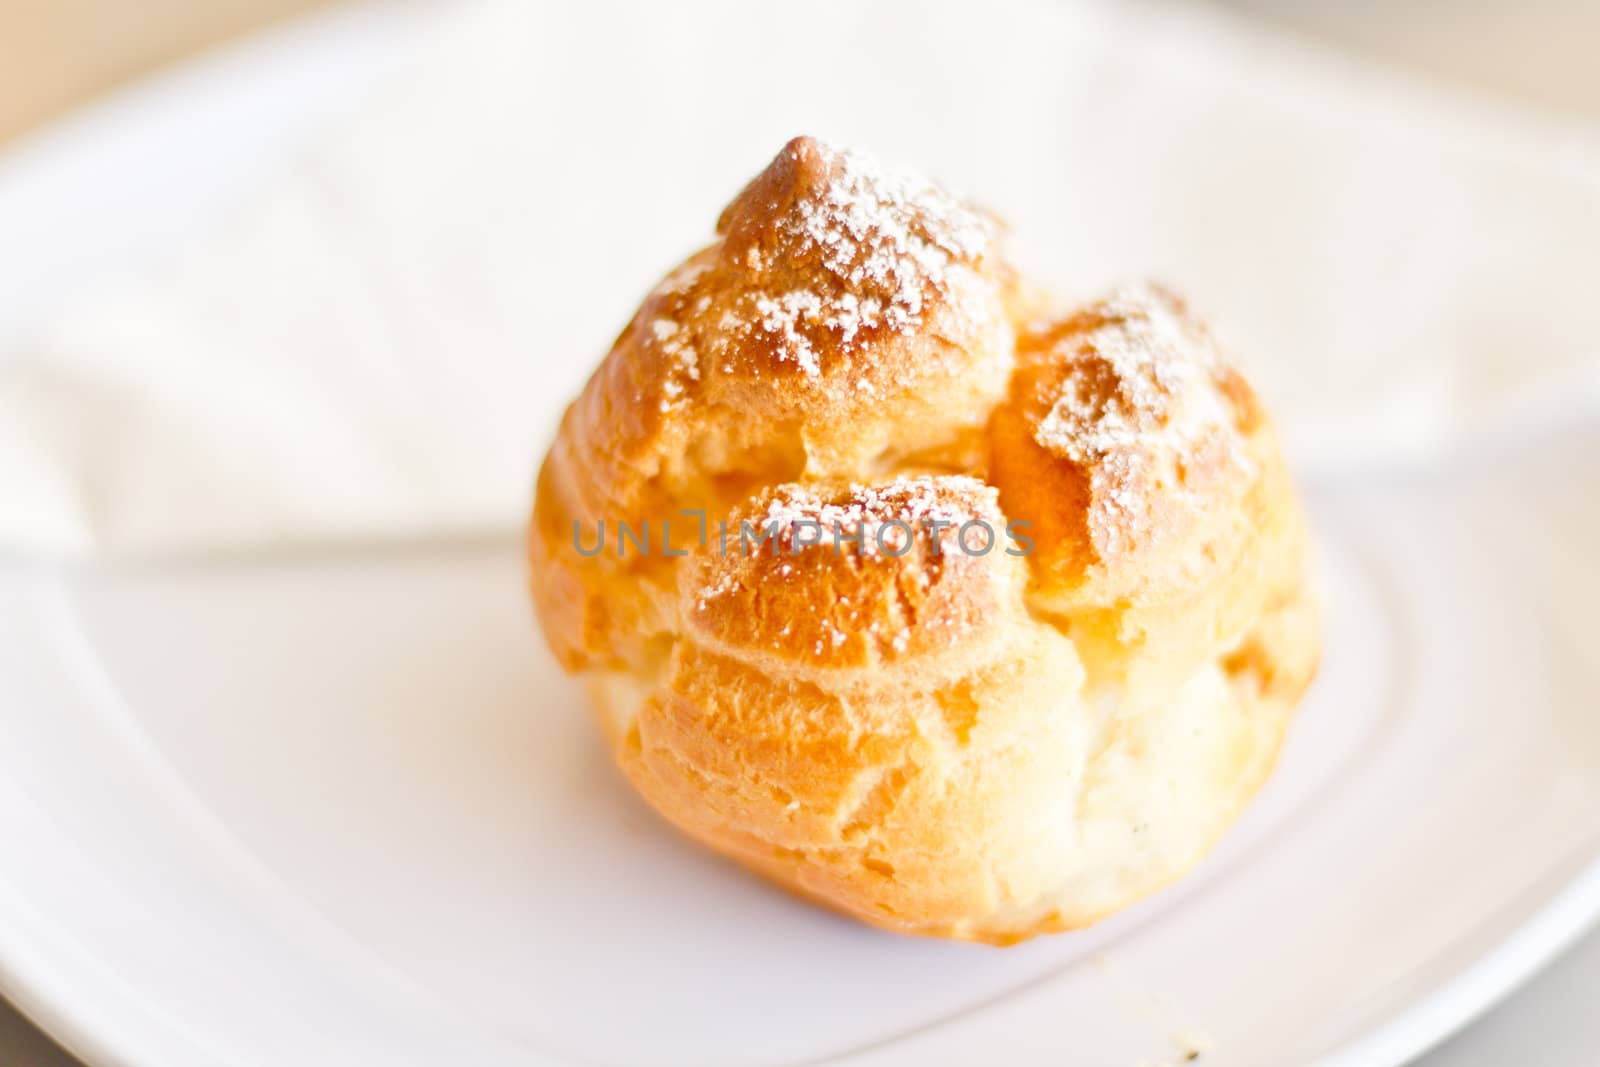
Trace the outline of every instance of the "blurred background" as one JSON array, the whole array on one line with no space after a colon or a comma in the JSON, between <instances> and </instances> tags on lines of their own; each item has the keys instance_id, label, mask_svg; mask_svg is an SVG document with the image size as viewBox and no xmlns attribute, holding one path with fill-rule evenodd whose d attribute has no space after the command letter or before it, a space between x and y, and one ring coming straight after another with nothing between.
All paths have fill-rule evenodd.
<instances>
[{"instance_id":1,"label":"blurred background","mask_svg":"<svg viewBox=\"0 0 1600 1067\"><path fill-rule=\"evenodd\" d=\"M9 140L155 68L293 16L326 5L329 0L143 0L137 4L117 0L5 0L0 5L0 141Z\"/></svg>"},{"instance_id":2,"label":"blurred background","mask_svg":"<svg viewBox=\"0 0 1600 1067\"><path fill-rule=\"evenodd\" d=\"M1600 117L1600 76L1595 69L1592 45L1600 31L1600 11L1588 0L1212 0L1210 1L1445 81L1490 92L1551 110ZM335 0L114 0L2 0L0 14L0 143L6 142L156 68L309 11L332 6Z\"/></svg>"},{"instance_id":3,"label":"blurred background","mask_svg":"<svg viewBox=\"0 0 1600 1067\"><path fill-rule=\"evenodd\" d=\"M1600 122L1600 66L1594 55L1600 37L1600 2L1586 0L1202 0L1234 13L1485 99L1536 109L1580 123ZM320 0L0 0L0 166L7 150L153 72L334 4ZM1429 1067L1484 1067L1515 1062L1557 1067L1593 1064L1600 1053L1600 1031L1590 1011L1593 989L1600 985L1600 942L1592 939L1512 1000L1423 1061ZM0 1064L27 1067L65 1067L77 1063L0 1001ZM1528 1042L1537 1040L1544 1051L1529 1059Z\"/></svg>"}]
</instances>

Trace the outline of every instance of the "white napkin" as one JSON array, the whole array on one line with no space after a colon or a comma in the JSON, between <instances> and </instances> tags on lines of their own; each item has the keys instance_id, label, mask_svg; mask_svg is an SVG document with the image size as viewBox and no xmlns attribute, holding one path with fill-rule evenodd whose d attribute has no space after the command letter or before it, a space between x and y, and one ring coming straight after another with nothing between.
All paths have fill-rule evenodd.
<instances>
[{"instance_id":1,"label":"white napkin","mask_svg":"<svg viewBox=\"0 0 1600 1067\"><path fill-rule=\"evenodd\" d=\"M244 222L210 236L162 273L80 302L21 350L0 355L0 550L124 555L515 528L522 521L536 460L558 414L656 276L708 238L719 207L794 133L811 132L926 171L997 209L1012 222L1023 264L1082 296L1152 274L1185 291L1254 372L1302 464L1380 462L1427 455L1464 437L1596 391L1600 376L1600 151L1590 131L1443 94L1204 9L1119 3L920 3L534 5L513 0L465 10L424 71L340 137L290 165Z\"/></svg>"}]
</instances>

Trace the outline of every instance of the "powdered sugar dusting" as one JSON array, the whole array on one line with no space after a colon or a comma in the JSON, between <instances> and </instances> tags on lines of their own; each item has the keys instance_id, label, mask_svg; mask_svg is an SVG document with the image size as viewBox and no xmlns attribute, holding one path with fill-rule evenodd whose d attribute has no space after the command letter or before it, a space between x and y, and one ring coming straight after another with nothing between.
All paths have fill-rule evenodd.
<instances>
[{"instance_id":1,"label":"powdered sugar dusting","mask_svg":"<svg viewBox=\"0 0 1600 1067\"><path fill-rule=\"evenodd\" d=\"M887 169L869 157L818 143L818 149L833 173L817 197L800 200L785 225L805 249L819 249L825 267L850 288L892 294L888 313L890 325L901 329L921 314L924 285L942 286L946 270L953 261L975 259L984 251L991 229L984 219L917 174Z\"/></svg>"},{"instance_id":2,"label":"powdered sugar dusting","mask_svg":"<svg viewBox=\"0 0 1600 1067\"><path fill-rule=\"evenodd\" d=\"M670 411L684 396L690 382L698 381L700 377L698 352L690 342L687 329L669 318L656 318L649 323L651 335L669 361L667 374L662 383L662 397L658 406L663 413Z\"/></svg>"},{"instance_id":3,"label":"powdered sugar dusting","mask_svg":"<svg viewBox=\"0 0 1600 1067\"><path fill-rule=\"evenodd\" d=\"M1068 334L1059 344L1069 347L1070 370L1049 410L1035 427L1035 439L1047 450L1079 463L1092 464L1091 489L1099 510L1090 515L1098 534L1110 549L1147 532L1146 493L1162 469L1189 464L1203 448L1221 445L1228 463L1247 464L1232 427L1229 408L1215 381L1222 359L1208 333L1185 319L1172 298L1146 285L1124 289L1093 310L1101 322L1090 330ZM1167 487L1181 493L1182 484Z\"/></svg>"},{"instance_id":4,"label":"powdered sugar dusting","mask_svg":"<svg viewBox=\"0 0 1600 1067\"><path fill-rule=\"evenodd\" d=\"M989 551L965 551L960 531L975 524L992 531L1000 526L996 489L975 478L963 476L901 476L883 484L838 486L787 484L775 490L761 509L742 520L761 537L760 545L730 542L720 559L771 558L755 569L725 562L713 570L695 594L696 611L705 613L725 597L746 601L758 587L817 581L816 566L832 567L846 550L864 566L906 558L911 561L885 585L867 584L860 595L838 591L817 600L800 600L785 592L785 613L804 602L809 609L767 620L761 609L737 613L775 649L796 645L821 658L855 640L884 653L904 654L911 648L914 629L920 641L959 642L973 616L959 611L918 609L907 605L925 603L945 572L937 560ZM913 541L922 549L912 555Z\"/></svg>"},{"instance_id":5,"label":"powdered sugar dusting","mask_svg":"<svg viewBox=\"0 0 1600 1067\"><path fill-rule=\"evenodd\" d=\"M736 575L725 570L715 582L704 585L700 590L697 600L697 608L701 611L705 611L710 603L736 590L738 586Z\"/></svg>"},{"instance_id":6,"label":"powdered sugar dusting","mask_svg":"<svg viewBox=\"0 0 1600 1067\"><path fill-rule=\"evenodd\" d=\"M843 503L820 496L812 487L796 486L771 501L761 521L763 529L772 530L782 548L789 550L804 549L819 544L834 548L841 534L859 536L851 540L862 556L899 555L908 548L909 539L924 533L934 541L936 554L948 554L958 549L954 542L962 525L974 520L985 521L996 515L996 490L977 479L964 476L901 476L881 486L852 484ZM814 536L799 537L802 528Z\"/></svg>"},{"instance_id":7,"label":"powdered sugar dusting","mask_svg":"<svg viewBox=\"0 0 1600 1067\"><path fill-rule=\"evenodd\" d=\"M692 260L678 267L658 285L653 295L674 295L687 293L709 268L709 263L702 260Z\"/></svg>"},{"instance_id":8,"label":"powdered sugar dusting","mask_svg":"<svg viewBox=\"0 0 1600 1067\"><path fill-rule=\"evenodd\" d=\"M799 151L815 151L826 169L827 179L804 191L775 222L774 255L747 254L745 265L759 280L765 273L792 272L796 263L817 263L821 274L804 287L773 292L761 286L750 294L751 311L729 325L759 330L778 339L778 360L795 363L808 377L822 373L815 342L822 330L848 352L867 331L883 328L902 334L920 325L932 299L950 292L953 270L966 269L983 254L993 233L989 221L918 175L886 168L865 156L812 141Z\"/></svg>"}]
</instances>

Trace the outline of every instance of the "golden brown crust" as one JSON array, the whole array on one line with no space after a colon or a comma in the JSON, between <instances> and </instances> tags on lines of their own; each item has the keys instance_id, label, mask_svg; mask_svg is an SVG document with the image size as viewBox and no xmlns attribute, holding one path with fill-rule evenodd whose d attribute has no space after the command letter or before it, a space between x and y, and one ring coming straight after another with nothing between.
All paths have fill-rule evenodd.
<instances>
[{"instance_id":1,"label":"golden brown crust","mask_svg":"<svg viewBox=\"0 0 1600 1067\"><path fill-rule=\"evenodd\" d=\"M1304 528L1271 426L1249 388L1175 296L1157 288L1132 289L1064 315L1051 313L998 255L993 222L929 185L803 138L792 141L722 214L717 239L653 290L565 418L540 474L529 540L533 595L547 639L566 668L587 672L601 720L633 785L683 831L815 900L894 930L1004 943L1093 921L1180 875L1228 825L1269 770L1294 704L1314 671L1318 636L1305 578ZM618 523L651 540L618 547Z\"/></svg>"},{"instance_id":2,"label":"golden brown crust","mask_svg":"<svg viewBox=\"0 0 1600 1067\"><path fill-rule=\"evenodd\" d=\"M723 214L720 240L688 260L652 291L566 416L541 473L533 555L542 621L563 664L574 670L638 662L640 630L658 633L657 593L672 583L661 567L621 567L607 554L590 560L570 551L573 523L592 535L601 523L658 523L688 508L723 516L756 488L801 478L858 477L915 462L966 463L980 450L982 425L1005 390L1015 347L1006 305L1009 272L992 252L989 220L925 183L881 170L809 139L797 138Z\"/></svg>"},{"instance_id":3,"label":"golden brown crust","mask_svg":"<svg viewBox=\"0 0 1600 1067\"><path fill-rule=\"evenodd\" d=\"M898 478L878 486L788 483L763 492L733 515L730 543L695 552L682 570L680 611L685 634L700 645L731 652L754 651L771 667L801 674L847 670L865 673L885 671L918 659L953 658L961 647L983 638L999 617L1018 606L1026 565L1001 544L1004 526L993 489L970 477L945 475ZM959 543L964 529L971 554Z\"/></svg>"},{"instance_id":4,"label":"golden brown crust","mask_svg":"<svg viewBox=\"0 0 1600 1067\"><path fill-rule=\"evenodd\" d=\"M1037 610L1073 628L1096 675L1163 670L1181 677L1193 671L1275 600L1289 594L1304 579L1303 530L1274 432L1248 385L1178 298L1158 286L1131 288L1068 315L1039 322L1019 335L1018 363L1006 400L996 408L990 424L991 475L1008 515L1030 524L1037 542L1030 595Z\"/></svg>"}]
</instances>

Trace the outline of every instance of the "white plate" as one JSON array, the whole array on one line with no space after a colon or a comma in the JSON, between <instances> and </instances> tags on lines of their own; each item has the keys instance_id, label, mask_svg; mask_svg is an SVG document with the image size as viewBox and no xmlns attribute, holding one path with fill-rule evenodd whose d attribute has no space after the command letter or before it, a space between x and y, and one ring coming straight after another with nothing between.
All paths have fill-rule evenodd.
<instances>
[{"instance_id":1,"label":"white plate","mask_svg":"<svg viewBox=\"0 0 1600 1067\"><path fill-rule=\"evenodd\" d=\"M1593 643L1600 535L1600 430L1575 428L1499 457L1475 456L1446 470L1310 485L1331 602L1325 666L1272 782L1216 855L1180 886L1099 927L1006 950L895 939L806 907L679 842L619 785L571 683L556 673L533 634L514 542L132 569L0 568L0 987L91 1061L149 1067L346 1063L423 1064L1060 1064L1111 1067L1173 1063L1203 1045L1205 1064L1381 1067L1405 1060L1491 1002L1574 937L1600 908L1600 648ZM59 277L106 270L182 221L184 203L221 204L249 171L247 140L219 141L222 162L200 168L159 146L236 129L243 114L286 136L329 90L380 68L414 31L412 18L365 13L301 29L40 140L0 172L0 235L45 235ZM115 210L81 194L107 172L123 178ZM51 288L9 260L0 272L46 302Z\"/></svg>"}]
</instances>

